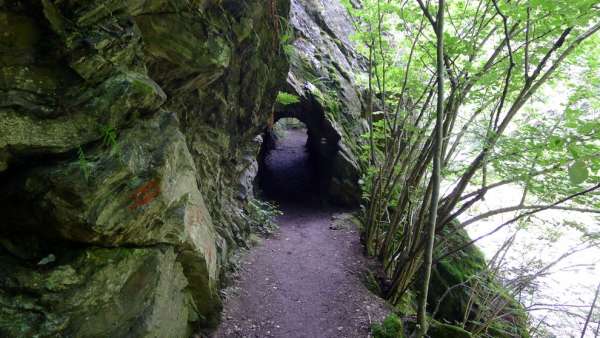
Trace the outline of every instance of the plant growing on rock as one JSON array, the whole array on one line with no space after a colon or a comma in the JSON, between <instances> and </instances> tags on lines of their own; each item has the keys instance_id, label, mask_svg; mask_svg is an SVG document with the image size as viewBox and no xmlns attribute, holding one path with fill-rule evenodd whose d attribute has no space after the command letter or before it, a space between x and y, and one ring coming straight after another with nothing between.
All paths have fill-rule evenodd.
<instances>
[{"instance_id":1,"label":"plant growing on rock","mask_svg":"<svg viewBox=\"0 0 600 338\"><path fill-rule=\"evenodd\" d=\"M91 168L92 170L91 164L87 159L84 152L83 148L80 146L77 151L78 157L78 163L80 170L86 181L88 181L91 175Z\"/></svg>"},{"instance_id":2,"label":"plant growing on rock","mask_svg":"<svg viewBox=\"0 0 600 338\"><path fill-rule=\"evenodd\" d=\"M101 125L102 138L102 142L103 146L109 148L111 153L111 155L113 155L118 152L117 136L117 132L115 128L110 126L111 125L103 125L102 127Z\"/></svg>"},{"instance_id":3,"label":"plant growing on rock","mask_svg":"<svg viewBox=\"0 0 600 338\"><path fill-rule=\"evenodd\" d=\"M294 48L292 44L294 39L294 31L288 20L282 17L278 16L279 21L278 26L280 30L279 33L279 45L282 51L289 57L290 57L294 50Z\"/></svg>"},{"instance_id":4,"label":"plant growing on rock","mask_svg":"<svg viewBox=\"0 0 600 338\"><path fill-rule=\"evenodd\" d=\"M267 235L272 233L279 228L275 220L276 217L283 214L277 207L275 204L269 202L256 199L250 199L245 210L246 210L246 217L253 228L262 235Z\"/></svg>"},{"instance_id":5,"label":"plant growing on rock","mask_svg":"<svg viewBox=\"0 0 600 338\"><path fill-rule=\"evenodd\" d=\"M279 91L276 98L276 102L280 104L285 106L297 103L301 102L300 101L299 97L296 95L291 94L286 92L283 92Z\"/></svg>"},{"instance_id":6,"label":"plant growing on rock","mask_svg":"<svg viewBox=\"0 0 600 338\"><path fill-rule=\"evenodd\" d=\"M371 330L372 334L374 338L404 338L404 330L402 322L400 318L394 314L387 316L382 323L376 323L372 325Z\"/></svg>"}]
</instances>

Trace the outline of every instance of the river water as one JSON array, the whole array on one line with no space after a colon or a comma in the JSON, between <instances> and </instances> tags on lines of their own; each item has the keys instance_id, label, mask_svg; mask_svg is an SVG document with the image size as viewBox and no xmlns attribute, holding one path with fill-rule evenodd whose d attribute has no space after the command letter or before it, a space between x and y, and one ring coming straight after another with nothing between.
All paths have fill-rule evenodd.
<instances>
[{"instance_id":1,"label":"river water","mask_svg":"<svg viewBox=\"0 0 600 338\"><path fill-rule=\"evenodd\" d=\"M532 323L535 327L541 322L540 329L534 336L539 337L580 337L585 320L594 296L595 290L600 281L600 248L592 247L571 255L549 269L549 273L536 281L535 292L523 296L522 303L531 309ZM539 213L525 226L513 224L478 242L479 246L489 260L494 255L507 238L516 233L515 241L507 257L504 269L509 276L513 273L510 269L528 268L536 270L552 262L568 251L581 247L582 239L582 232L567 224L582 224L592 233L600 232L600 217L578 212L559 210L548 210ZM476 209L469 210L470 214L461 218L461 222L486 211L518 204L521 196L521 188L508 185L491 190L486 196L486 200L478 204ZM467 230L472 238L488 233L500 225L514 217L516 213L505 213L468 225ZM596 309L594 316L595 320L588 327L585 337L600 336L597 332L600 309Z\"/></svg>"}]
</instances>

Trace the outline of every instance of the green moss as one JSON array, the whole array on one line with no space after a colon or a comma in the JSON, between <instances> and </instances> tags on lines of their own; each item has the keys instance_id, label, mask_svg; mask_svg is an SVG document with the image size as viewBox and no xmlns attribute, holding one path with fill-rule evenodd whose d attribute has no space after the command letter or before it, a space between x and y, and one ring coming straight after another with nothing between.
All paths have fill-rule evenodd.
<instances>
[{"instance_id":1,"label":"green moss","mask_svg":"<svg viewBox=\"0 0 600 338\"><path fill-rule=\"evenodd\" d=\"M403 315L415 315L417 312L417 301L415 293L411 290L407 290L401 299L395 307L398 312Z\"/></svg>"},{"instance_id":2,"label":"green moss","mask_svg":"<svg viewBox=\"0 0 600 338\"><path fill-rule=\"evenodd\" d=\"M485 270L487 265L483 254L476 246L472 245L463 249L450 257L447 258L440 261L439 265L441 269L445 270L446 277L451 285L457 284L465 281L470 277L479 273ZM455 248L460 247L470 240L467 233L463 229L456 231L452 236L446 237L448 248ZM442 252L437 253L441 254Z\"/></svg>"},{"instance_id":3,"label":"green moss","mask_svg":"<svg viewBox=\"0 0 600 338\"><path fill-rule=\"evenodd\" d=\"M35 55L35 48L40 36L40 32L33 19L23 16L8 12L0 12L0 46L0 64L6 65L25 64L30 63L33 59Z\"/></svg>"},{"instance_id":4,"label":"green moss","mask_svg":"<svg viewBox=\"0 0 600 338\"><path fill-rule=\"evenodd\" d=\"M341 105L336 93L332 91L327 91L325 92L316 87L311 88L311 93L320 104L322 106L325 113L327 117L330 121L334 122L338 121L340 116L341 110Z\"/></svg>"},{"instance_id":5,"label":"green moss","mask_svg":"<svg viewBox=\"0 0 600 338\"><path fill-rule=\"evenodd\" d=\"M497 333L503 332L510 333L509 337L517 336L522 337L527 337L527 316L518 302L496 281L486 276L487 265L483 253L475 246L470 246L454 254L439 261L432 271L432 281L430 285L430 292L428 301L432 308L439 307L435 319L451 322L462 322L471 293L470 285L473 285L474 277L486 288L490 296L499 296L507 301L508 305L501 311L506 314L503 319L492 324ZM447 231L447 247L438 249L437 255L443 255L445 250L461 247L470 240L467 233L463 230L457 231L450 236L452 226ZM473 300L474 304L472 311L483 311L480 306L487 306L476 296ZM469 327L473 328L479 324L469 322ZM448 291L449 287L454 289ZM471 312L470 316L475 315Z\"/></svg>"},{"instance_id":6,"label":"green moss","mask_svg":"<svg viewBox=\"0 0 600 338\"><path fill-rule=\"evenodd\" d=\"M529 337L528 333L520 334L516 326L510 325L507 323L495 322L487 329L487 333L493 337L498 338L508 338L519 337L524 338Z\"/></svg>"},{"instance_id":7,"label":"green moss","mask_svg":"<svg viewBox=\"0 0 600 338\"><path fill-rule=\"evenodd\" d=\"M282 105L289 105L297 103L301 102L300 101L299 97L295 95L285 92L283 92L279 91L276 98L276 102Z\"/></svg>"},{"instance_id":8,"label":"green moss","mask_svg":"<svg viewBox=\"0 0 600 338\"><path fill-rule=\"evenodd\" d=\"M434 322L429 329L428 333L431 338L470 338L473 336L469 332L457 326L435 322Z\"/></svg>"},{"instance_id":9,"label":"green moss","mask_svg":"<svg viewBox=\"0 0 600 338\"><path fill-rule=\"evenodd\" d=\"M374 338L405 338L403 325L401 320L397 315L391 314L380 324L373 324L371 331Z\"/></svg>"}]
</instances>

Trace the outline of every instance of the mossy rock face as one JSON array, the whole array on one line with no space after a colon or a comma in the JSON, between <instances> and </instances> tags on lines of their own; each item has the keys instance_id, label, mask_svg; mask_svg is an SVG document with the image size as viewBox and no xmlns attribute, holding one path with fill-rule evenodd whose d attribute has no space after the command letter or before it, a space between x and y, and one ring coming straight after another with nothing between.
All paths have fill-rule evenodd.
<instances>
[{"instance_id":1,"label":"mossy rock face","mask_svg":"<svg viewBox=\"0 0 600 338\"><path fill-rule=\"evenodd\" d=\"M485 311L481 308L486 306L478 297L471 299L470 286L474 284L474 277L477 276L479 283L484 283L485 287L496 297L500 297L507 304L501 311L504 319L497 322L487 329L488 333L495 331L494 336L511 337L527 337L527 315L517 301L511 297L498 281L485 277L487 265L484 255L476 245L470 245L449 257L442 259L433 267L428 299L429 311L433 312L437 307L436 319L452 323L459 323L463 321L468 302L472 301L471 311L467 315L468 320L467 330L477 330L476 324L470 320L478 317L477 311ZM465 230L459 230L449 237L446 243L450 248L458 248L463 246L471 240ZM449 232L454 230L457 225L456 223L444 230ZM441 256L443 252L441 247L435 255ZM499 327L506 327L511 329L501 330Z\"/></svg>"},{"instance_id":2,"label":"mossy rock face","mask_svg":"<svg viewBox=\"0 0 600 338\"><path fill-rule=\"evenodd\" d=\"M432 338L472 338L472 334L465 330L460 327L447 324L440 323L436 323L432 323L431 327L429 328L428 335Z\"/></svg>"},{"instance_id":3,"label":"mossy rock face","mask_svg":"<svg viewBox=\"0 0 600 338\"><path fill-rule=\"evenodd\" d=\"M40 31L35 21L31 18L26 16L13 13L9 11L4 11L0 9L0 44L0 64L5 65L15 65L26 64L32 61L35 57L36 48L35 47L40 38Z\"/></svg>"},{"instance_id":4,"label":"mossy rock face","mask_svg":"<svg viewBox=\"0 0 600 338\"><path fill-rule=\"evenodd\" d=\"M470 246L450 257L443 259L434 266L432 270L432 281L430 285L429 301L430 307L435 307L446 292L445 297L440 301L437 317L451 322L456 321L462 321L469 297L468 290L466 287L459 286L446 293L448 288L467 282L473 275L478 275L485 271L487 265L482 252L475 246ZM469 240L468 235L462 230L457 232L449 242L452 247L459 247Z\"/></svg>"},{"instance_id":5,"label":"mossy rock face","mask_svg":"<svg viewBox=\"0 0 600 338\"><path fill-rule=\"evenodd\" d=\"M358 146L362 135L365 131L360 118L366 105L354 73L358 76L365 73L366 65L365 61L355 50L350 38L354 32L354 28L346 10L339 1L329 0L315 2L311 0L299 0L293 2L290 21L295 30L295 37L289 53L290 69L286 91L300 97L300 103L286 106L276 106L276 119L282 117L296 117L305 123L309 129L309 141L328 177L323 180L323 195L328 195L331 202L349 205L359 205L362 195L359 183L361 169L358 160Z\"/></svg>"},{"instance_id":6,"label":"mossy rock face","mask_svg":"<svg viewBox=\"0 0 600 338\"><path fill-rule=\"evenodd\" d=\"M179 247L178 257L187 278L194 283L188 288L195 302L196 311L207 320L212 321L220 305L217 293L218 265L215 228L203 198L195 183L196 170L190 153L173 114L164 112L120 133L117 143L87 151L85 162L68 162L58 166L28 171L4 191L0 211L8 220L0 226L0 231L10 234L19 223L18 232L13 232L15 236L22 232L44 234L51 237L95 245L124 246L148 246L166 243ZM26 207L35 203L39 206L31 211ZM146 137L150 135L160 135L160 137Z\"/></svg>"},{"instance_id":7,"label":"mossy rock face","mask_svg":"<svg viewBox=\"0 0 600 338\"><path fill-rule=\"evenodd\" d=\"M244 245L251 230L243 207L252 195L251 184L259 145L254 140L266 126L278 88L284 84L289 65L279 46L273 23L289 13L289 0L276 1L277 13L272 13L262 0L196 0L0 1L0 201L0 255L15 262L3 265L0 275L0 300L10 305L0 308L0 336L187 337L191 326L215 326L221 305L218 293L220 275L231 251ZM86 257L69 261L58 253L66 246ZM52 253L56 259L55 265L36 266L36 262ZM38 281L26 289L8 283L14 279ZM131 298L131 304L118 300L120 296ZM106 247L99 255L96 247Z\"/></svg>"},{"instance_id":8,"label":"mossy rock face","mask_svg":"<svg viewBox=\"0 0 600 338\"><path fill-rule=\"evenodd\" d=\"M164 59L180 67L199 72L214 73L216 68L225 69L231 61L231 45L226 39L227 34L217 28L207 32L206 25L192 17L175 14L162 14L156 15L144 15L136 17L136 22L142 34L147 51L154 56Z\"/></svg>"},{"instance_id":9,"label":"mossy rock face","mask_svg":"<svg viewBox=\"0 0 600 338\"><path fill-rule=\"evenodd\" d=\"M14 101L11 108L0 109L0 152L7 152L12 157L43 153L63 153L79 146L102 138L101 126L112 126L116 128L122 128L135 112L151 111L158 108L166 99L165 94L156 83L144 75L135 73L121 73L105 80L96 87L81 91L75 88L72 100L59 117L40 118L38 114L24 114L22 110L29 107ZM34 79L44 71L39 70L37 75L27 72L14 73L16 84L25 79Z\"/></svg>"},{"instance_id":10,"label":"mossy rock face","mask_svg":"<svg viewBox=\"0 0 600 338\"><path fill-rule=\"evenodd\" d=\"M57 255L57 260L46 265L24 264L4 254L0 254L0 328L0 336L11 337L183 337L189 332L186 288L187 282L180 264L176 262L176 256L172 247L146 249L97 249L75 250Z\"/></svg>"}]
</instances>

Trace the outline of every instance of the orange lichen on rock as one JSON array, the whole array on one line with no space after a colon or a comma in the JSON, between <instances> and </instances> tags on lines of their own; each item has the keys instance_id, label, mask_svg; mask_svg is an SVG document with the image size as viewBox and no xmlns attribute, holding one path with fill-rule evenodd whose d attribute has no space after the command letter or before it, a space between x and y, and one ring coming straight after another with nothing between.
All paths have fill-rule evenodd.
<instances>
[{"instance_id":1,"label":"orange lichen on rock","mask_svg":"<svg viewBox=\"0 0 600 338\"><path fill-rule=\"evenodd\" d=\"M160 188L157 179L153 179L138 188L129 196L133 203L127 207L131 210L135 209L148 204L152 202L160 193Z\"/></svg>"}]
</instances>

